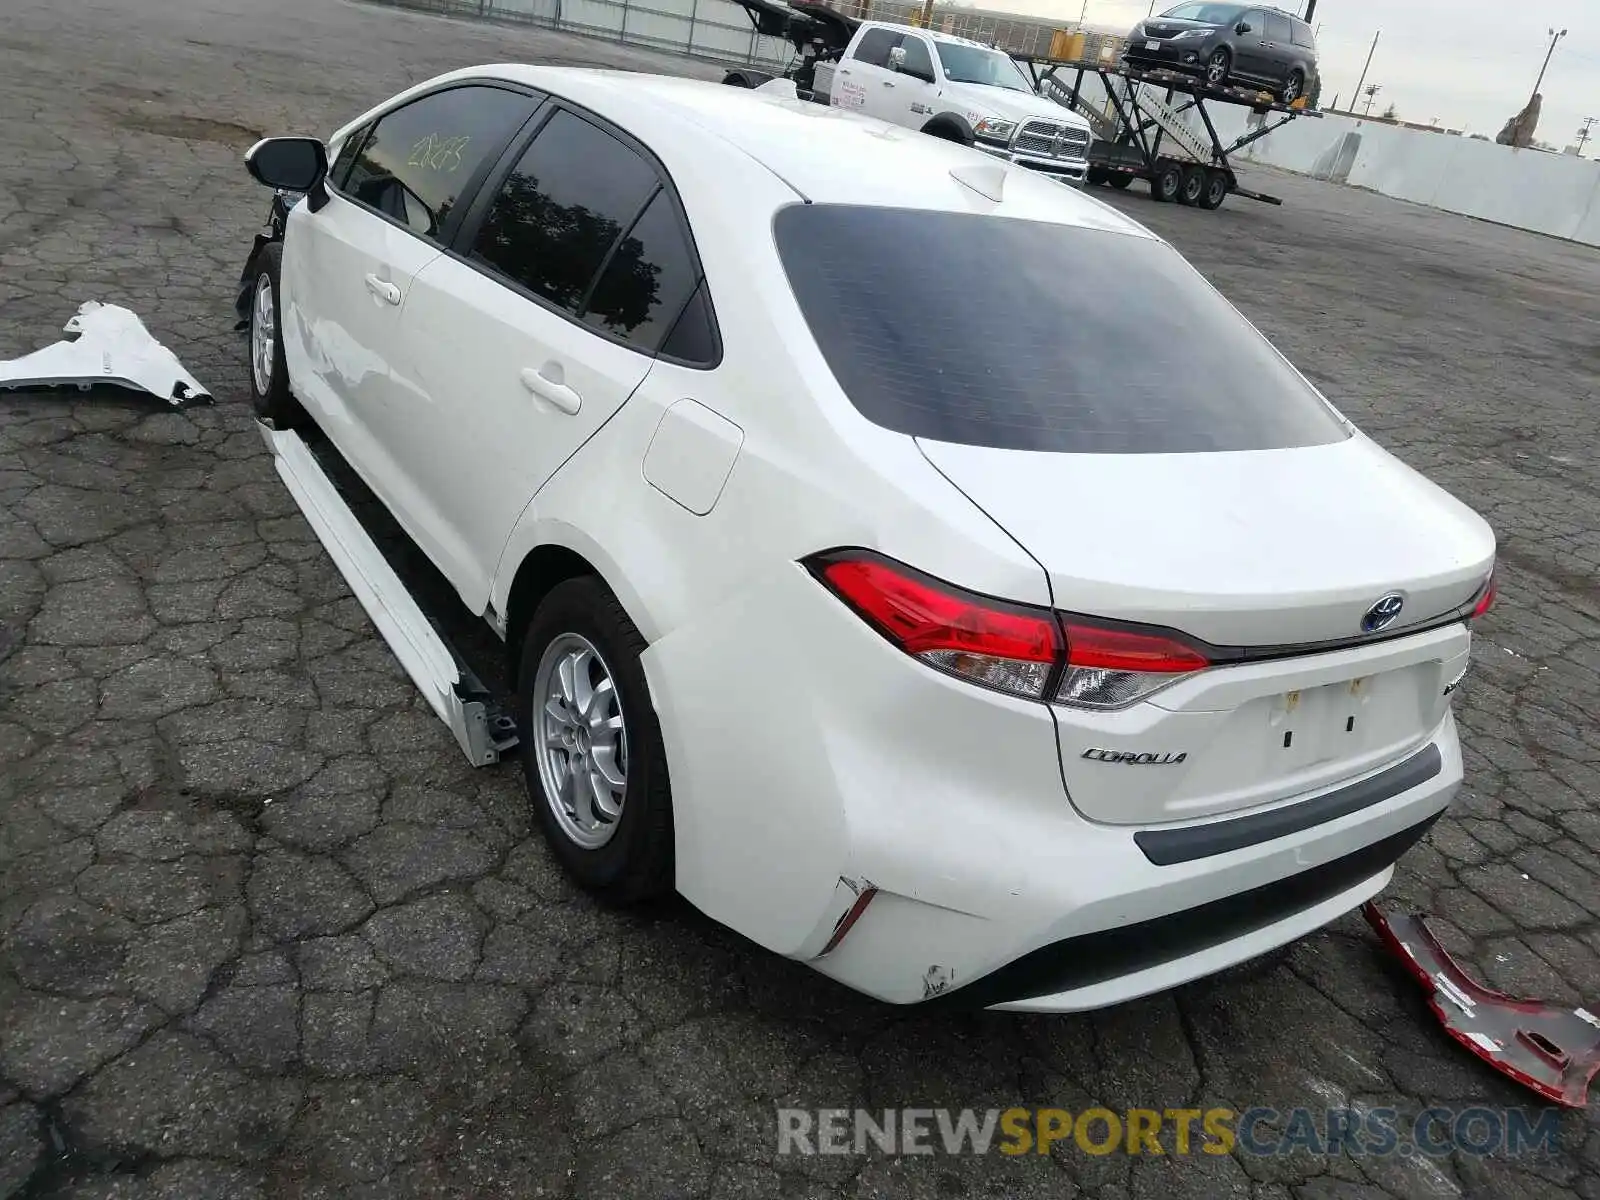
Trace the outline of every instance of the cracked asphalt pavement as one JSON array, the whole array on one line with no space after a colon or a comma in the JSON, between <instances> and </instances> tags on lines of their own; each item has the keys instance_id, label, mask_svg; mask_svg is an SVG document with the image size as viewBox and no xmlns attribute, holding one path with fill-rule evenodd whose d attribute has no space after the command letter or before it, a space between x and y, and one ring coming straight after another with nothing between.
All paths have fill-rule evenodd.
<instances>
[{"instance_id":1,"label":"cracked asphalt pavement","mask_svg":"<svg viewBox=\"0 0 1600 1200\"><path fill-rule=\"evenodd\" d=\"M678 904L649 915L609 913L571 889L533 833L516 769L471 770L411 687L277 481L250 421L232 288L268 198L244 176L239 154L259 133L325 132L369 104L442 69L513 58L716 74L712 67L547 32L476 25L327 0L10 0L0 31L0 358L49 344L85 298L130 305L219 400L181 415L127 393L0 395L0 1197L706 1197L1225 1197L1310 1200L1461 1195L1600 1199L1600 1136L1592 1109L1565 1115L1556 1157L1088 1156L1066 1142L1044 1157L778 1157L775 1107L1154 1107L1529 1105L1533 1099L1449 1042L1357 917L1223 977L1092 1016L924 1015L882 1007L726 934ZM1390 898L1441 915L1447 943L1493 986L1564 1002L1600 1002L1600 431L1600 257L1590 250L1286 176L1260 178L1289 201L1281 210L1236 201L1212 215L1120 195L1113 201L1171 238L1368 432L1488 514L1503 541L1502 607L1484 623L1461 701L1469 780L1452 813L1400 865Z\"/></svg>"}]
</instances>

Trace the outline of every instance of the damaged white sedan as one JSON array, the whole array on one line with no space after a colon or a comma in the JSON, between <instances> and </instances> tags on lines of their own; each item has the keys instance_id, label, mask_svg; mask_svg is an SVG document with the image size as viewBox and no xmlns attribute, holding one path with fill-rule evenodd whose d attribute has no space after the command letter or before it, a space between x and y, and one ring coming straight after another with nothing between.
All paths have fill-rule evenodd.
<instances>
[{"instance_id":1,"label":"damaged white sedan","mask_svg":"<svg viewBox=\"0 0 1600 1200\"><path fill-rule=\"evenodd\" d=\"M1167 244L1103 204L963 147L796 100L694 82L601 71L499 65L457 72L408 90L321 141L271 138L250 152L252 174L281 192L242 281L255 407L285 476L367 606L475 762L504 749L416 611L304 453L296 430L321 429L471 610L504 636L519 698L515 730L533 804L554 853L584 886L620 902L676 891L741 934L879 998L1057 1012L1111 1004L1216 971L1312 931L1377 893L1457 792L1463 765L1449 698L1468 666L1470 621L1493 602L1494 537L1483 519L1363 437Z\"/></svg>"}]
</instances>

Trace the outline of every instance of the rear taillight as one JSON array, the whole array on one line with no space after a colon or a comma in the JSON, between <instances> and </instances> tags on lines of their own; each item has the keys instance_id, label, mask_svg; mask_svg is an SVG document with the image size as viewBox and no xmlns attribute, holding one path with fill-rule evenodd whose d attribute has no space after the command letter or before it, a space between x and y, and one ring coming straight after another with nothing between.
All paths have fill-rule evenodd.
<instances>
[{"instance_id":1,"label":"rear taillight","mask_svg":"<svg viewBox=\"0 0 1600 1200\"><path fill-rule=\"evenodd\" d=\"M848 552L823 556L809 564L826 585L888 639L909 654L942 671L994 689L1034 699L1043 697L1060 655L1059 630L1051 612L968 594L876 556Z\"/></svg>"},{"instance_id":2,"label":"rear taillight","mask_svg":"<svg viewBox=\"0 0 1600 1200\"><path fill-rule=\"evenodd\" d=\"M1084 708L1109 709L1127 707L1181 677L1211 665L1205 654L1168 635L1117 625L1109 625L968 592L867 551L833 551L809 560L806 565L833 592L892 643L933 668L1000 692Z\"/></svg>"},{"instance_id":3,"label":"rear taillight","mask_svg":"<svg viewBox=\"0 0 1600 1200\"><path fill-rule=\"evenodd\" d=\"M1497 598L1497 585L1495 572L1491 572L1489 577L1474 603L1469 619L1477 619L1488 613L1495 605Z\"/></svg>"},{"instance_id":4,"label":"rear taillight","mask_svg":"<svg viewBox=\"0 0 1600 1200\"><path fill-rule=\"evenodd\" d=\"M1112 709L1132 704L1174 681L1211 665L1209 659L1193 647L1163 634L1082 623L1080 618L1063 616L1068 651L1067 667L1056 690L1055 701L1083 708Z\"/></svg>"}]
</instances>

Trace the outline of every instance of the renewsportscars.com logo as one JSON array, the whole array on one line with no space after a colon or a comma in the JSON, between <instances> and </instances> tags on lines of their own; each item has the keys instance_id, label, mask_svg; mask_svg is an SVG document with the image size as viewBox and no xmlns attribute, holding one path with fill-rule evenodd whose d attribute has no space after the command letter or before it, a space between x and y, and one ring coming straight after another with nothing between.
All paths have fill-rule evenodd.
<instances>
[{"instance_id":1,"label":"renewsportscars.com logo","mask_svg":"<svg viewBox=\"0 0 1600 1200\"><path fill-rule=\"evenodd\" d=\"M1474 1107L1432 1107L1410 1118L1390 1107L1202 1109L1087 1109L1080 1112L1057 1108L963 1109L777 1109L778 1153L788 1155L912 1154L981 1155L996 1152L1007 1155L1048 1154L1057 1146L1090 1155L1228 1155L1236 1152L1258 1157L1302 1154L1365 1157L1445 1157L1459 1153L1480 1156L1554 1155L1558 1150L1559 1111L1552 1109Z\"/></svg>"}]
</instances>

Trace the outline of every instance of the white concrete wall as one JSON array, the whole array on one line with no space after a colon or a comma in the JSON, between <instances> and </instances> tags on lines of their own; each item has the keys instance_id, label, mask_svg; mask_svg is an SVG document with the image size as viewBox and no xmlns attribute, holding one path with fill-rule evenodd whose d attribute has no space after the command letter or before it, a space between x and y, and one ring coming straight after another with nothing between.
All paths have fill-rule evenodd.
<instances>
[{"instance_id":1,"label":"white concrete wall","mask_svg":"<svg viewBox=\"0 0 1600 1200\"><path fill-rule=\"evenodd\" d=\"M1600 162L1501 146L1494 143L1421 131L1343 116L1299 119L1259 140L1239 155L1240 166L1253 161L1371 189L1384 195L1600 247ZM1211 113L1225 141L1246 130L1246 110L1217 106Z\"/></svg>"}]
</instances>

